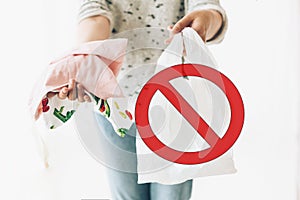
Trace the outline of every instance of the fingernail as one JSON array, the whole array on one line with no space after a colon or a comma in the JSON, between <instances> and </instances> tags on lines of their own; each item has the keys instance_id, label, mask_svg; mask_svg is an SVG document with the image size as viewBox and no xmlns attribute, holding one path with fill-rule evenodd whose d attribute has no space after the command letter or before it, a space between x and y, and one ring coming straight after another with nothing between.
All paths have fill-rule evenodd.
<instances>
[{"instance_id":1,"label":"fingernail","mask_svg":"<svg viewBox=\"0 0 300 200\"><path fill-rule=\"evenodd\" d=\"M85 95L84 98L85 101L90 102L91 102L91 100L89 96L87 95Z\"/></svg>"}]
</instances>

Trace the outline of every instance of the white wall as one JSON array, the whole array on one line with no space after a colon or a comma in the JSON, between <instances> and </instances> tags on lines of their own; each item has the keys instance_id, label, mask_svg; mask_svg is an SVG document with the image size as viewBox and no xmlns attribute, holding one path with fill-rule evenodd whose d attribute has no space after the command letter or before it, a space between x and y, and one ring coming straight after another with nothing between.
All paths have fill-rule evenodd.
<instances>
[{"instance_id":1,"label":"white wall","mask_svg":"<svg viewBox=\"0 0 300 200\"><path fill-rule=\"evenodd\" d=\"M253 1L222 1L224 7L227 11L230 23L227 35L222 44L211 47L212 51L221 67L221 71L231 78L239 89L244 100L246 116L242 135L234 146L236 165L238 169L238 174L215 177L201 178L195 181L192 199L214 200L219 199L242 200L296 200L297 162L297 140L299 113L299 65L300 39L299 22L300 5L296 0L292 0L285 4L281 1L261 0ZM56 0L48 1L29 0L17 2L13 1L7 1L1 5L1 35L0 40L2 56L1 61L3 71L0 80L2 91L0 109L3 114L1 125L0 154L0 199L49 200L59 200L89 198L110 198L104 168L89 155L82 146L72 126L67 126L55 131L47 136L50 153L51 168L46 171L41 164L31 132L31 124L26 111L29 93L35 80L51 58L75 44L76 14L76 5L72 0L60 1Z\"/></svg>"}]
</instances>

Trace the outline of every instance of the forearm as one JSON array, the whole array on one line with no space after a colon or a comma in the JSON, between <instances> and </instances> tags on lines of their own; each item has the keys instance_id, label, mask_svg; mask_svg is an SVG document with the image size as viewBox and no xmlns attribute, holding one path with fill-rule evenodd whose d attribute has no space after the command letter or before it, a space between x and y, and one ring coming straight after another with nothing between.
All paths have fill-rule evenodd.
<instances>
[{"instance_id":1,"label":"forearm","mask_svg":"<svg viewBox=\"0 0 300 200\"><path fill-rule=\"evenodd\" d=\"M108 19L106 17L99 15L100 16L95 16L86 18L81 21L78 26L78 42L81 43L87 42L91 41L102 40L109 38L110 34L110 23Z\"/></svg>"}]
</instances>

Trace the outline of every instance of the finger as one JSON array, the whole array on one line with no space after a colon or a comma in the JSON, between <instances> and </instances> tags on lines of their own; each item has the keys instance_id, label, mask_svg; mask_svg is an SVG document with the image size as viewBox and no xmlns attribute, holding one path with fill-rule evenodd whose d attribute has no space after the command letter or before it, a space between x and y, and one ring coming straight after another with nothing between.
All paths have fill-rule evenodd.
<instances>
[{"instance_id":1,"label":"finger","mask_svg":"<svg viewBox=\"0 0 300 200\"><path fill-rule=\"evenodd\" d=\"M84 96L84 100L87 102L91 102L91 98L89 96L85 94Z\"/></svg>"},{"instance_id":2,"label":"finger","mask_svg":"<svg viewBox=\"0 0 300 200\"><path fill-rule=\"evenodd\" d=\"M189 26L191 23L193 19L191 15L191 14L185 16L177 22L172 29L172 33L175 34L181 32L184 28Z\"/></svg>"},{"instance_id":3,"label":"finger","mask_svg":"<svg viewBox=\"0 0 300 200\"><path fill-rule=\"evenodd\" d=\"M63 99L65 99L68 95L68 88L67 87L63 87L59 92L58 94L58 98Z\"/></svg>"},{"instance_id":4,"label":"finger","mask_svg":"<svg viewBox=\"0 0 300 200\"><path fill-rule=\"evenodd\" d=\"M46 96L49 98L51 98L57 94L59 93L56 92L48 92Z\"/></svg>"},{"instance_id":5,"label":"finger","mask_svg":"<svg viewBox=\"0 0 300 200\"><path fill-rule=\"evenodd\" d=\"M167 28L167 29L169 32L169 38L164 41L165 44L168 44L172 41L174 34L172 33L173 25L169 25Z\"/></svg>"},{"instance_id":6,"label":"finger","mask_svg":"<svg viewBox=\"0 0 300 200\"><path fill-rule=\"evenodd\" d=\"M68 99L71 100L75 100L77 98L77 94L76 83L74 79L72 79L69 81L68 90L69 94L68 95Z\"/></svg>"},{"instance_id":7,"label":"finger","mask_svg":"<svg viewBox=\"0 0 300 200\"><path fill-rule=\"evenodd\" d=\"M197 19L196 21L195 19L191 25L192 28L197 32L204 42L206 41L207 28L205 23L204 23L200 20Z\"/></svg>"},{"instance_id":8,"label":"finger","mask_svg":"<svg viewBox=\"0 0 300 200\"><path fill-rule=\"evenodd\" d=\"M83 86L81 84L77 84L77 97L79 102L84 102L84 96L85 94Z\"/></svg>"},{"instance_id":9,"label":"finger","mask_svg":"<svg viewBox=\"0 0 300 200\"><path fill-rule=\"evenodd\" d=\"M174 36L173 35L171 36L163 42L166 44L170 44L170 43L172 40Z\"/></svg>"}]
</instances>

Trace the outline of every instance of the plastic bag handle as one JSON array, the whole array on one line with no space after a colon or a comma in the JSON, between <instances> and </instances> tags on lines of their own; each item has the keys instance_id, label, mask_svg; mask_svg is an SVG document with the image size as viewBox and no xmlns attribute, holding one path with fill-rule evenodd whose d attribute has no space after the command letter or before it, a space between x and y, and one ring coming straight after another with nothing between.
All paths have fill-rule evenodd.
<instances>
[{"instance_id":1,"label":"plastic bag handle","mask_svg":"<svg viewBox=\"0 0 300 200\"><path fill-rule=\"evenodd\" d=\"M209 50L205 43L199 35L195 30L189 27L184 28L181 33L183 42L181 43L184 45L185 59L188 63L198 63L211 67L215 68L217 67L217 63L212 54Z\"/></svg>"}]
</instances>

